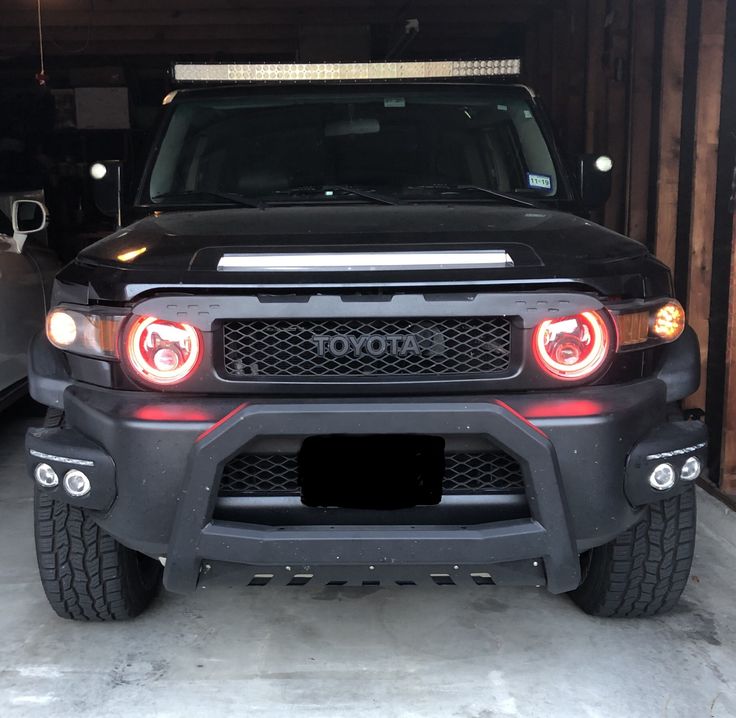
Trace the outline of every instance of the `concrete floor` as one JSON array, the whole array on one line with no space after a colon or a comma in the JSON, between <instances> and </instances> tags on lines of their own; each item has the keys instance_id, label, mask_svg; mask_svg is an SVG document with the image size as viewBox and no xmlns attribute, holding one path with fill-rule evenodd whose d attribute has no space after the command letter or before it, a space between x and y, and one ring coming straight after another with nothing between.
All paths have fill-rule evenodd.
<instances>
[{"instance_id":1,"label":"concrete floor","mask_svg":"<svg viewBox=\"0 0 736 718\"><path fill-rule=\"evenodd\" d=\"M603 621L582 615L567 599L533 589L414 587L385 589L247 588L234 571L213 575L197 593L186 597L163 594L145 616L128 624L83 624L58 620L46 603L37 576L33 547L31 484L25 475L21 438L34 410L28 403L0 417L0 717L23 716L165 717L206 716L362 716L414 718L601 717L693 718L736 716L736 516L701 491L699 539L691 582L676 613L657 620Z\"/></svg>"}]
</instances>

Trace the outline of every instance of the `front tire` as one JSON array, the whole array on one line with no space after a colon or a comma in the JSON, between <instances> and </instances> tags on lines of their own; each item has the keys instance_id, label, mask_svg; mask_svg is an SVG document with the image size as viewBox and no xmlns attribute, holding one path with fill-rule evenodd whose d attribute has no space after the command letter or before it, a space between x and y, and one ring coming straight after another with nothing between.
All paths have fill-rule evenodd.
<instances>
[{"instance_id":1,"label":"front tire","mask_svg":"<svg viewBox=\"0 0 736 718\"><path fill-rule=\"evenodd\" d=\"M157 561L123 546L100 528L85 510L51 498L36 486L34 504L36 551L42 585L49 603L60 617L75 620L102 621L130 619L140 614L151 602L160 588L163 567Z\"/></svg>"},{"instance_id":2,"label":"front tire","mask_svg":"<svg viewBox=\"0 0 736 718\"><path fill-rule=\"evenodd\" d=\"M650 505L641 521L609 543L591 550L583 559L588 568L581 586L570 594L573 601L588 614L604 617L639 617L661 615L675 606L687 583L694 551L696 520L695 488L691 486L682 494Z\"/></svg>"}]
</instances>

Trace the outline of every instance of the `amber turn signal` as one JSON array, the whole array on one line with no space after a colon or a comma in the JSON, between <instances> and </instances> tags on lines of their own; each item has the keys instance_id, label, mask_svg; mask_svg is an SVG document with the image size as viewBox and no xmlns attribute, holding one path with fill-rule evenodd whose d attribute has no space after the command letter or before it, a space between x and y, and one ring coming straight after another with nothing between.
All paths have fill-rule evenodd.
<instances>
[{"instance_id":1,"label":"amber turn signal","mask_svg":"<svg viewBox=\"0 0 736 718\"><path fill-rule=\"evenodd\" d=\"M663 305L654 312L651 319L650 330L653 335L665 341L672 341L678 338L683 332L685 328L685 313L683 308L676 300L670 300L668 303Z\"/></svg>"},{"instance_id":2,"label":"amber turn signal","mask_svg":"<svg viewBox=\"0 0 736 718\"><path fill-rule=\"evenodd\" d=\"M619 347L625 347L640 344L646 341L648 337L650 320L650 315L649 311L624 313L616 317L616 322L618 333Z\"/></svg>"}]
</instances>

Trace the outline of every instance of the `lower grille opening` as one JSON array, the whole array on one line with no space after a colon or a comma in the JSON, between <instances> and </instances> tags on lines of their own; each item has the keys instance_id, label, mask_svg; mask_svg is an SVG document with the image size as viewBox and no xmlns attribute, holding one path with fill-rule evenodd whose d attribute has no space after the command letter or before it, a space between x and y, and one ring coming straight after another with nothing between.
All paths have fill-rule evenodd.
<instances>
[{"instance_id":1,"label":"lower grille opening","mask_svg":"<svg viewBox=\"0 0 736 718\"><path fill-rule=\"evenodd\" d=\"M466 495L519 494L524 492L524 482L521 468L517 460L503 450L490 448L481 450L439 450L425 447L419 463L431 461L436 465L429 473L434 476L433 492L437 491L437 475L439 472L441 496ZM220 497L258 497L299 496L302 492L299 454L265 453L245 453L232 458L223 468L219 492ZM355 467L362 462L356 453L342 451L342 465L338 466L337 475L342 482L352 481ZM329 455L329 447L322 445L323 451L318 451L320 445L316 440L307 459L312 466L317 485L321 474L320 465L324 456L331 456L329 463L333 463L334 455ZM309 437L304 444L311 440L340 438L344 437ZM409 465L409 473L416 478L417 468ZM392 437L403 441L406 437ZM373 454L378 455L374 443ZM434 439L438 437L416 437ZM359 437L369 439L374 437Z\"/></svg>"},{"instance_id":2,"label":"lower grille opening","mask_svg":"<svg viewBox=\"0 0 736 718\"><path fill-rule=\"evenodd\" d=\"M405 435L381 436L313 436L304 440L298 458L298 470L302 501L306 506L330 508L392 509L439 504L442 495L444 440L440 437Z\"/></svg>"}]
</instances>

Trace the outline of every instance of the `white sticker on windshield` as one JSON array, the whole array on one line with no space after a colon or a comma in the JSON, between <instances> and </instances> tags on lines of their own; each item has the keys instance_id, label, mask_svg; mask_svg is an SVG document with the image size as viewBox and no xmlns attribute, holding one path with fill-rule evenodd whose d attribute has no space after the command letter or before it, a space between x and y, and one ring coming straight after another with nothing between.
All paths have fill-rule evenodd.
<instances>
[{"instance_id":1,"label":"white sticker on windshield","mask_svg":"<svg viewBox=\"0 0 736 718\"><path fill-rule=\"evenodd\" d=\"M540 174L527 173L527 184L530 189L535 189L552 190L552 180L551 176Z\"/></svg>"},{"instance_id":2,"label":"white sticker on windshield","mask_svg":"<svg viewBox=\"0 0 736 718\"><path fill-rule=\"evenodd\" d=\"M508 106L504 104L498 104L497 107L498 110L503 111L508 111Z\"/></svg>"},{"instance_id":3,"label":"white sticker on windshield","mask_svg":"<svg viewBox=\"0 0 736 718\"><path fill-rule=\"evenodd\" d=\"M401 97L395 97L391 98L384 98L384 108L405 108L406 104L405 98Z\"/></svg>"}]
</instances>

